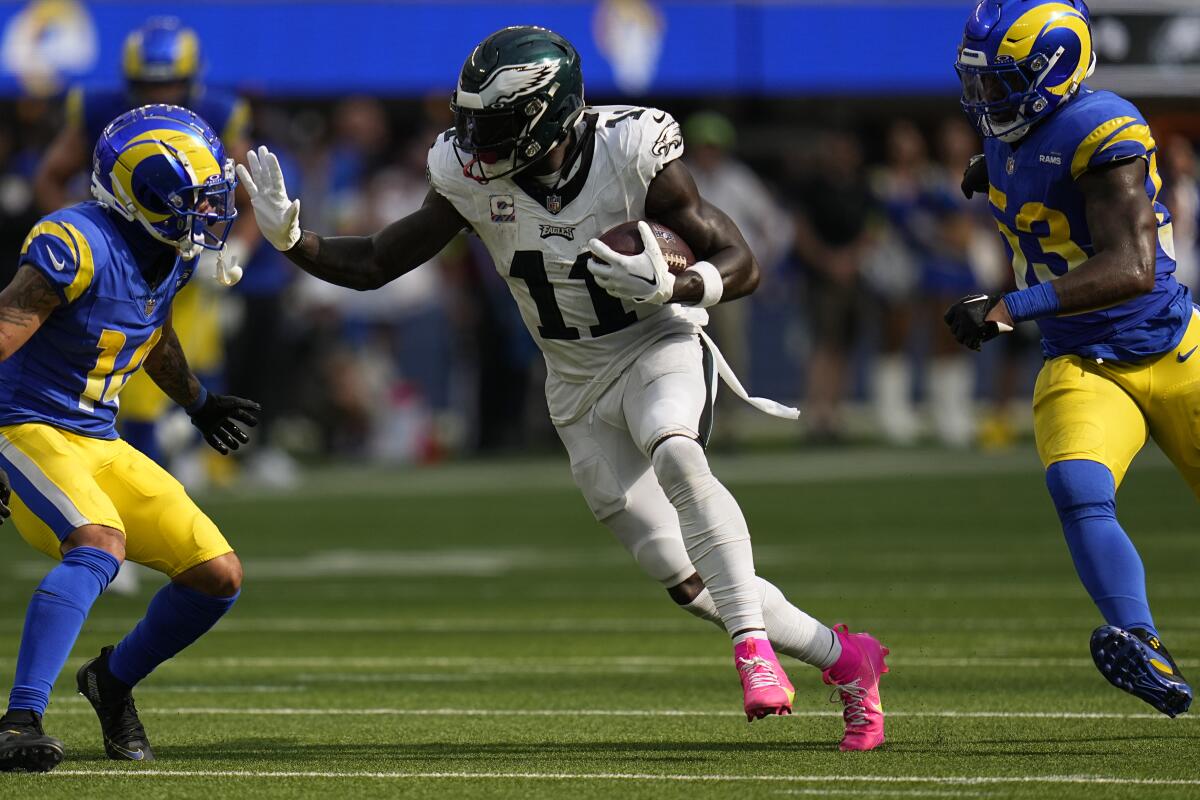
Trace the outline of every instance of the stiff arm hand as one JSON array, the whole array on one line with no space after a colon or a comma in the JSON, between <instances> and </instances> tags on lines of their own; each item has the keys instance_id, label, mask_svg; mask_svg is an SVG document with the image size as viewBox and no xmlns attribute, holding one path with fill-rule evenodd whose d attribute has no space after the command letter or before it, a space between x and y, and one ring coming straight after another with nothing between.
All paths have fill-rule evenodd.
<instances>
[{"instance_id":1,"label":"stiff arm hand","mask_svg":"<svg viewBox=\"0 0 1200 800\"><path fill-rule=\"evenodd\" d=\"M249 195L257 224L264 237L278 250L286 251L292 248L301 237L299 220L300 201L289 199L283 175L277 157L265 146L261 146L256 150L247 151L245 165L238 164L236 168L240 180Z\"/></svg>"}]
</instances>

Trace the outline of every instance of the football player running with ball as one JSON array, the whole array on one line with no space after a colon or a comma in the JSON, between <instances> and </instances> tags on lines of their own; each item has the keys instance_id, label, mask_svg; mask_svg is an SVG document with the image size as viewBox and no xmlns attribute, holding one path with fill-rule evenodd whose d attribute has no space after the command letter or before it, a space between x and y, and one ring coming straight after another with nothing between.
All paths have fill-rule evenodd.
<instances>
[{"instance_id":1,"label":"football player running with ball","mask_svg":"<svg viewBox=\"0 0 1200 800\"><path fill-rule=\"evenodd\" d=\"M15 278L0 294L0 517L11 515L23 540L59 562L40 582L28 606L7 713L0 719L0 771L49 771L64 758L63 743L45 734L41 724L52 690L93 604L127 558L164 573L171 579L152 599L144 617L115 647L106 647L76 673L76 686L99 715L106 755L113 760L152 760L153 753L133 700L132 688L153 670L201 637L233 606L240 592L243 569L228 542L170 474L117 436L114 425L120 391L140 368L177 404L184 407L209 444L224 455L249 440L240 425L255 426L259 407L251 401L208 393L191 371L170 319L174 299L193 277L196 259L203 250L222 250L235 217L233 166L212 128L192 112L176 106L150 105L124 113L103 130L95 150L92 186L96 201L69 206L42 218L24 241Z\"/></svg>"},{"instance_id":2,"label":"football player running with ball","mask_svg":"<svg viewBox=\"0 0 1200 800\"><path fill-rule=\"evenodd\" d=\"M238 169L264 236L305 271L329 282L362 290L378 288L429 260L466 228L484 242L548 363L547 398L553 422L568 451L573 475L594 515L613 532L647 574L664 585L672 599L690 613L715 623L731 635L748 719L790 712L794 691L776 656L776 650L818 667L845 703L843 749L870 750L883 742L883 716L877 689L886 651L874 638L839 626L833 631L792 606L775 586L756 576L747 524L737 503L709 469L704 447L712 412L714 363L737 393L745 395L702 333L707 307L751 293L758 281L758 267L742 236L726 215L703 200L679 158L684 148L678 124L665 112L645 107L585 107L579 56L568 40L540 27L511 27L493 34L476 47L464 65L452 101L456 126L435 140L428 156L429 192L421 209L368 237L323 237L298 227L299 201L288 198L276 160L264 147L248 155L248 170ZM628 257L611 251L596 238L621 222L651 218L677 232L703 260L677 276L671 273L648 225L641 225L644 252ZM777 404L751 398L759 407L786 414Z\"/></svg>"},{"instance_id":3,"label":"football player running with ball","mask_svg":"<svg viewBox=\"0 0 1200 800\"><path fill-rule=\"evenodd\" d=\"M1097 667L1109 681L1172 717L1188 710L1194 694L1160 639L1149 607L1142 561L1115 516L1115 494L1134 456L1151 436L1200 495L1200 355L1200 317L1186 288L1175 281L1171 213L1160 203L1156 145L1146 121L1133 105L1111 92L1094 91L1081 83L1095 66L1088 12L1083 0L983 0L969 18L956 64L963 86L962 104L985 139L985 157L973 160L964 179L964 192L985 192L1012 260L1019 290L1002 296L973 295L950 307L945 317L959 342L973 349L1022 321L1037 321L1046 359L1034 391L1035 441L1078 575L1107 622L1093 633L1090 647Z\"/></svg>"}]
</instances>

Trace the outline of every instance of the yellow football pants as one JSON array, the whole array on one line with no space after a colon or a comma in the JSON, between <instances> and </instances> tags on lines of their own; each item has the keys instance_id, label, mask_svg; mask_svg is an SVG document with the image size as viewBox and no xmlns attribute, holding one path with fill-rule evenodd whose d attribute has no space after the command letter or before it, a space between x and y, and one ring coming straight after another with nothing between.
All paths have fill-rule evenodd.
<instances>
[{"instance_id":1,"label":"yellow football pants","mask_svg":"<svg viewBox=\"0 0 1200 800\"><path fill-rule=\"evenodd\" d=\"M1046 361L1038 377L1034 394L1035 435L1040 458L1045 468L1060 461L1081 459L1101 462L1110 469L1119 488L1131 461L1151 436L1200 498L1200 315L1195 310L1182 342L1170 352L1137 363L1098 362L1070 354Z\"/></svg>"},{"instance_id":2,"label":"yellow football pants","mask_svg":"<svg viewBox=\"0 0 1200 800\"><path fill-rule=\"evenodd\" d=\"M0 427L0 461L13 483L12 514L20 535L34 548L59 560L61 543L74 529L87 524L103 525L125 533L127 560L146 565L171 577L233 550L212 521L200 510L173 476L121 439L107 440L84 436L41 423L28 423Z\"/></svg>"}]
</instances>

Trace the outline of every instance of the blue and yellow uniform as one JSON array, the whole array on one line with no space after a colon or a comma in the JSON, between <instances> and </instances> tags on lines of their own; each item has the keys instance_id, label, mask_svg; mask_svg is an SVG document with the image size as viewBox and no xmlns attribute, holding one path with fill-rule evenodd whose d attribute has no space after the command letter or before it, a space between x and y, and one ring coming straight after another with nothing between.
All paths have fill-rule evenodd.
<instances>
[{"instance_id":1,"label":"blue and yellow uniform","mask_svg":"<svg viewBox=\"0 0 1200 800\"><path fill-rule=\"evenodd\" d=\"M199 375L211 375L219 371L224 357L218 317L218 295L198 282L181 293L175 305L173 324L182 342L187 344L190 364ZM124 112L141 104L129 92L121 90L89 91L77 87L68 94L66 107L68 124L77 126L86 133L89 148L93 147L105 125ZM197 86L187 104L188 108L210 123L220 134L222 141L232 144L247 141L249 110L245 101L229 93ZM145 374L131 378L121 413L122 420L149 422L156 420L168 407L168 400Z\"/></svg>"},{"instance_id":2,"label":"blue and yellow uniform","mask_svg":"<svg viewBox=\"0 0 1200 800\"><path fill-rule=\"evenodd\" d=\"M1200 342L1200 328L1188 289L1176 282L1170 211L1157 200L1161 184L1157 166L1157 148L1148 125L1134 105L1112 93L1082 88L1078 96L1021 140L1017 148L995 138L986 140L990 206L1011 257L1019 289L1054 280L1094 256L1082 193L1076 181L1091 168L1129 159L1144 159L1147 173L1145 188L1158 222L1155 286L1152 291L1111 307L1069 316L1048 316L1038 320L1047 360L1038 379L1034 401L1036 437L1043 465L1085 458L1107 465L1118 487L1133 458L1151 434L1184 473L1193 490L1200 494L1200 438L1194 420L1200 412L1200 358L1192 361L1188 352Z\"/></svg>"},{"instance_id":3,"label":"blue and yellow uniform","mask_svg":"<svg viewBox=\"0 0 1200 800\"><path fill-rule=\"evenodd\" d=\"M119 394L159 340L176 294L190 282L194 262L176 258L168 274L155 287L147 284L148 256L132 249L117 220L97 202L87 202L47 215L32 230L22 246L19 263L35 268L54 288L62 301L25 345L0 365L0 465L7 471L13 486L13 518L23 538L37 549L57 559L61 541L82 524L102 525L125 532L128 558L173 576L232 550L214 524L190 500L179 483L153 461L117 437L115 426Z\"/></svg>"}]
</instances>

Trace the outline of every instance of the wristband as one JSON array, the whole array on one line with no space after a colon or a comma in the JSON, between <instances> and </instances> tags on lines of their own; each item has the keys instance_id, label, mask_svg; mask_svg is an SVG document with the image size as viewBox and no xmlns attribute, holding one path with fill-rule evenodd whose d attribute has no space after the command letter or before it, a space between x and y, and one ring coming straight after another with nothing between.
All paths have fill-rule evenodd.
<instances>
[{"instance_id":1,"label":"wristband","mask_svg":"<svg viewBox=\"0 0 1200 800\"><path fill-rule=\"evenodd\" d=\"M692 305L702 308L707 308L717 304L721 300L724 288L723 279L718 269L708 261L700 261L690 266L685 272L693 272L701 277L703 288L702 297Z\"/></svg>"},{"instance_id":2,"label":"wristband","mask_svg":"<svg viewBox=\"0 0 1200 800\"><path fill-rule=\"evenodd\" d=\"M189 415L193 415L203 407L208 398L208 390L201 384L199 393L196 400L184 408Z\"/></svg>"},{"instance_id":3,"label":"wristband","mask_svg":"<svg viewBox=\"0 0 1200 800\"><path fill-rule=\"evenodd\" d=\"M1007 294L1003 298L1010 315L1015 322L1034 320L1053 315L1060 310L1060 300L1051 282L1046 282Z\"/></svg>"}]
</instances>

